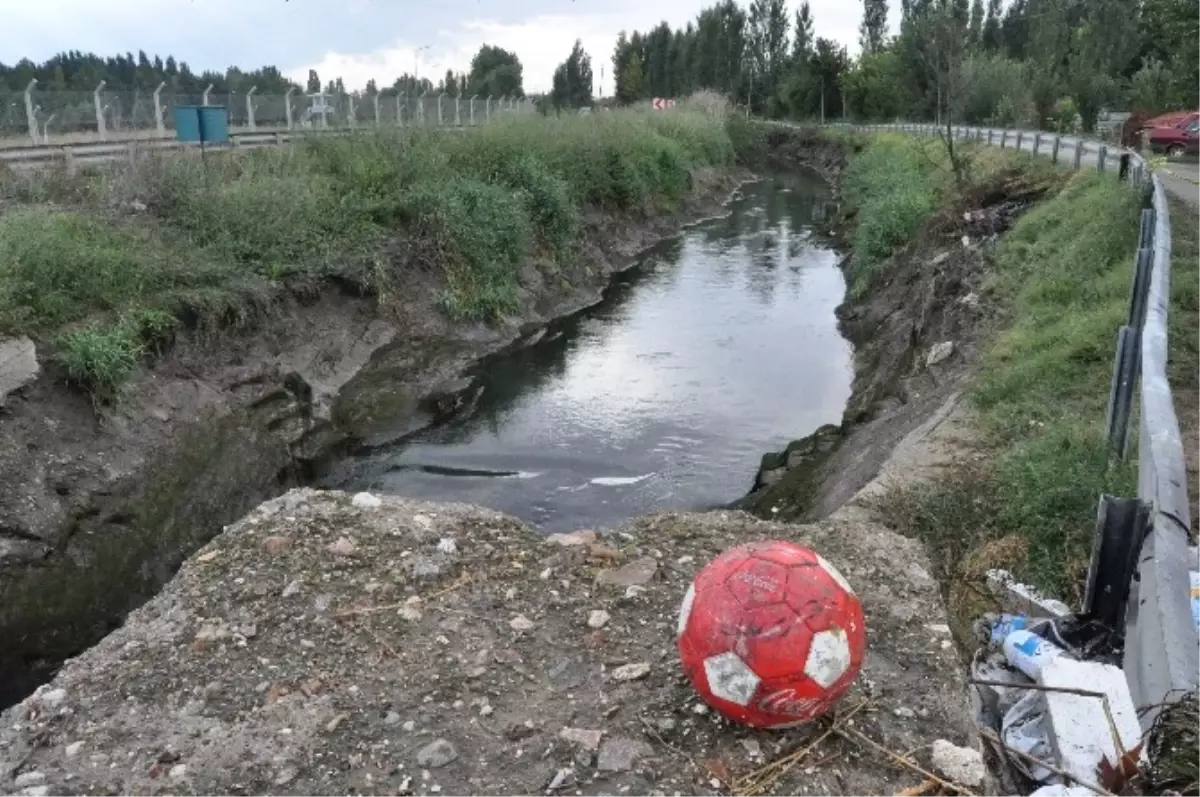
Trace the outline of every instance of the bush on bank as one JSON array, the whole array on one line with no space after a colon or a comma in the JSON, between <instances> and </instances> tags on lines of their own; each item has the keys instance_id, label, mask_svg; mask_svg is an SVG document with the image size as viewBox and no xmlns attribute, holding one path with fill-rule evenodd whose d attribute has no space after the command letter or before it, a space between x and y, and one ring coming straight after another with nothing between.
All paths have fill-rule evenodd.
<instances>
[{"instance_id":1,"label":"bush on bank","mask_svg":"<svg viewBox=\"0 0 1200 797\"><path fill-rule=\"evenodd\" d=\"M209 155L207 166L191 153L142 158L131 165L67 174L61 169L26 177L8 174L0 185L0 332L29 334L56 341L72 376L88 387L113 391L156 343L123 319L148 311L180 323L234 323L247 318L287 280L337 277L376 290L403 283L406 268L432 267L445 273L444 308L456 317L489 320L515 308L519 263L531 254L573 265L586 210L641 216L670 206L688 193L693 169L731 164L733 147L720 116L682 109L670 114L618 112L582 117L510 119L458 135L379 131L344 137L310 137L291 147ZM386 242L400 238L410 256L381 262Z\"/></svg>"}]
</instances>

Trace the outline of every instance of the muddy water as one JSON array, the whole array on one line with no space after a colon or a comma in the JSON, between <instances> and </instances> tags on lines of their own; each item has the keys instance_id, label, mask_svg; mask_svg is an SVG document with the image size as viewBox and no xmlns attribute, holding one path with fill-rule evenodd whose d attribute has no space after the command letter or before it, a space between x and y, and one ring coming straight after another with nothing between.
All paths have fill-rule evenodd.
<instances>
[{"instance_id":1,"label":"muddy water","mask_svg":"<svg viewBox=\"0 0 1200 797\"><path fill-rule=\"evenodd\" d=\"M725 504L748 492L762 453L839 420L852 386L852 350L838 332L834 311L846 290L835 253L814 240L811 227L832 209L827 185L814 176L794 176L747 184L728 207L728 216L702 223L646 254L644 261L615 280L602 303L553 325L539 343L481 364L475 376L483 390L469 412L390 447L364 452L335 466L326 486L391 493L417 498L476 503L509 513L548 531L607 525L654 509L695 509Z\"/></svg>"}]
</instances>

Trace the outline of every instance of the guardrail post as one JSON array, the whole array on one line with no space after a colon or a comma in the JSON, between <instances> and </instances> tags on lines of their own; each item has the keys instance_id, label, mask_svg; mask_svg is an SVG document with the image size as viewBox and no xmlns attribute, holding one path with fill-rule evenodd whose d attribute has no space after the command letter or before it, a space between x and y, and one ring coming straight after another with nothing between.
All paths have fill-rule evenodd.
<instances>
[{"instance_id":1,"label":"guardrail post","mask_svg":"<svg viewBox=\"0 0 1200 797\"><path fill-rule=\"evenodd\" d=\"M1033 149L1033 154L1035 155L1039 154L1040 147L1041 141L1041 133L1039 132L1035 134Z\"/></svg>"},{"instance_id":2,"label":"guardrail post","mask_svg":"<svg viewBox=\"0 0 1200 797\"><path fill-rule=\"evenodd\" d=\"M1128 316L1128 325L1135 330L1140 330L1144 324L1149 286L1153 262L1153 253L1151 248L1147 246L1138 249L1135 265Z\"/></svg>"},{"instance_id":3,"label":"guardrail post","mask_svg":"<svg viewBox=\"0 0 1200 797\"><path fill-rule=\"evenodd\" d=\"M1052 151L1051 158L1053 163L1057 164L1058 162L1061 143L1061 136L1056 135L1052 143Z\"/></svg>"},{"instance_id":4,"label":"guardrail post","mask_svg":"<svg viewBox=\"0 0 1200 797\"><path fill-rule=\"evenodd\" d=\"M161 102L161 91L166 85L166 81L160 83L153 93L153 98L156 128L157 132L160 136L165 136L165 124L164 109Z\"/></svg>"},{"instance_id":5,"label":"guardrail post","mask_svg":"<svg viewBox=\"0 0 1200 797\"><path fill-rule=\"evenodd\" d=\"M373 109L375 126L377 129L380 125L380 115L379 94L377 92L372 95L373 103Z\"/></svg>"},{"instance_id":6,"label":"guardrail post","mask_svg":"<svg viewBox=\"0 0 1200 797\"><path fill-rule=\"evenodd\" d=\"M278 146L282 146L284 142L284 136L282 132L276 131L274 135L275 144Z\"/></svg>"},{"instance_id":7,"label":"guardrail post","mask_svg":"<svg viewBox=\"0 0 1200 797\"><path fill-rule=\"evenodd\" d=\"M246 95L247 121L247 126L252 131L256 129L255 108L253 101L253 96L257 89L256 85L250 88Z\"/></svg>"},{"instance_id":8,"label":"guardrail post","mask_svg":"<svg viewBox=\"0 0 1200 797\"><path fill-rule=\"evenodd\" d=\"M1082 609L1088 617L1110 628L1119 628L1124 624L1131 583L1137 567L1138 553L1151 524L1152 506L1136 498L1120 498L1102 493L1098 509L1093 546Z\"/></svg>"},{"instance_id":9,"label":"guardrail post","mask_svg":"<svg viewBox=\"0 0 1200 797\"><path fill-rule=\"evenodd\" d=\"M992 146L993 140L993 135L994 131L989 128L987 132L987 144Z\"/></svg>"},{"instance_id":10,"label":"guardrail post","mask_svg":"<svg viewBox=\"0 0 1200 797\"><path fill-rule=\"evenodd\" d=\"M1114 360L1105 425L1110 449L1123 460L1126 456L1128 441L1129 422L1132 411L1133 398L1138 362L1138 350L1140 343L1139 331L1127 325L1122 325L1118 331L1116 352Z\"/></svg>"},{"instance_id":11,"label":"guardrail post","mask_svg":"<svg viewBox=\"0 0 1200 797\"><path fill-rule=\"evenodd\" d=\"M1023 137L1024 134L1023 131L1017 131L1015 146L1016 150L1020 151L1022 147Z\"/></svg>"},{"instance_id":12,"label":"guardrail post","mask_svg":"<svg viewBox=\"0 0 1200 797\"><path fill-rule=\"evenodd\" d=\"M1074 164L1074 168L1077 172L1081 167L1081 162L1085 147L1083 140L1077 138L1075 143Z\"/></svg>"},{"instance_id":13,"label":"guardrail post","mask_svg":"<svg viewBox=\"0 0 1200 797\"><path fill-rule=\"evenodd\" d=\"M107 129L103 106L102 91L107 81L101 80L94 90L93 94L94 108L96 116L98 133L101 140L103 141L107 139Z\"/></svg>"},{"instance_id":14,"label":"guardrail post","mask_svg":"<svg viewBox=\"0 0 1200 797\"><path fill-rule=\"evenodd\" d=\"M210 103L209 100L211 91L214 87L213 84L208 84L204 90L202 94L202 105L207 107Z\"/></svg>"},{"instance_id":15,"label":"guardrail post","mask_svg":"<svg viewBox=\"0 0 1200 797\"><path fill-rule=\"evenodd\" d=\"M285 93L285 108L286 128L289 130L293 129L293 115L291 103L292 94L296 91L295 87L289 87Z\"/></svg>"},{"instance_id":16,"label":"guardrail post","mask_svg":"<svg viewBox=\"0 0 1200 797\"><path fill-rule=\"evenodd\" d=\"M34 146L38 146L38 128L33 105L32 92L37 82L37 79L31 79L27 85L24 92L24 101L27 123L27 128L31 141Z\"/></svg>"},{"instance_id":17,"label":"guardrail post","mask_svg":"<svg viewBox=\"0 0 1200 797\"><path fill-rule=\"evenodd\" d=\"M1106 171L1106 165L1107 149L1106 145L1101 144L1098 150L1098 157L1097 168L1098 172L1103 173Z\"/></svg>"}]
</instances>

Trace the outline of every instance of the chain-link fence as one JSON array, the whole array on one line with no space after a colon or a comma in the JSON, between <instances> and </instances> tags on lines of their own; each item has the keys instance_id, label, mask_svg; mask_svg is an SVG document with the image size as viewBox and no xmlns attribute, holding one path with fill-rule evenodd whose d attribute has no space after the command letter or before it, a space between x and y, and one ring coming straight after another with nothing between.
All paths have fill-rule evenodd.
<instances>
[{"instance_id":1,"label":"chain-link fence","mask_svg":"<svg viewBox=\"0 0 1200 797\"><path fill-rule=\"evenodd\" d=\"M27 92L0 92L0 146L52 145L149 137L174 137L172 107L180 105L224 106L232 134L296 129L357 128L379 125L426 127L479 125L507 115L536 113L536 108L531 100L505 97L457 97L444 94L407 95L388 91L372 94L306 94L296 91L284 94L206 92L199 94L170 93L164 90L109 90L102 86L91 92L39 90L36 86Z\"/></svg>"}]
</instances>

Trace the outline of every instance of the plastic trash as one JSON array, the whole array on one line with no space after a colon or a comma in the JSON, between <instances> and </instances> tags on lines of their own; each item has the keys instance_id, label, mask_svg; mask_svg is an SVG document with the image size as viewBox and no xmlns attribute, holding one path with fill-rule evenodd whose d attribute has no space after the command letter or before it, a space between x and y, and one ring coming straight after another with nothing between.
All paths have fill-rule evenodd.
<instances>
[{"instance_id":1,"label":"plastic trash","mask_svg":"<svg viewBox=\"0 0 1200 797\"><path fill-rule=\"evenodd\" d=\"M1040 692L1027 691L1004 716L1000 735L1007 746L1041 760L1050 761L1054 755L1051 742L1044 723L1045 709L1043 697ZM1009 758L1015 767L1035 782L1042 783L1052 776L1051 770L1014 756Z\"/></svg>"},{"instance_id":2,"label":"plastic trash","mask_svg":"<svg viewBox=\"0 0 1200 797\"><path fill-rule=\"evenodd\" d=\"M1023 615L1017 615L1005 613L1000 615L991 627L990 640L992 644L1001 644L1010 633L1017 630L1026 630L1028 625L1028 619Z\"/></svg>"},{"instance_id":3,"label":"plastic trash","mask_svg":"<svg viewBox=\"0 0 1200 797\"><path fill-rule=\"evenodd\" d=\"M1070 608L1063 602L1043 595L1034 587L1018 582L1008 571L1001 569L992 569L987 571L986 578L989 589L998 600L1003 611L1013 614L1021 614L1029 617L1048 618L1059 618L1071 615Z\"/></svg>"},{"instance_id":4,"label":"plastic trash","mask_svg":"<svg viewBox=\"0 0 1200 797\"><path fill-rule=\"evenodd\" d=\"M1011 665L1036 681L1040 676L1042 668L1049 661L1066 653L1063 649L1046 639L1028 630L1015 630L1005 636L1002 645L1005 656Z\"/></svg>"},{"instance_id":5,"label":"plastic trash","mask_svg":"<svg viewBox=\"0 0 1200 797\"><path fill-rule=\"evenodd\" d=\"M1195 628L1200 632L1200 572L1196 571L1189 571L1190 587L1190 602L1192 619Z\"/></svg>"},{"instance_id":6,"label":"plastic trash","mask_svg":"<svg viewBox=\"0 0 1200 797\"><path fill-rule=\"evenodd\" d=\"M1067 786L1060 783L1055 783L1042 786L1030 793L1030 797L1092 797L1095 793L1091 788L1078 785Z\"/></svg>"}]
</instances>

